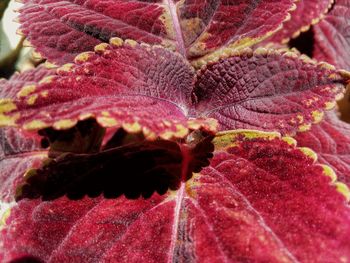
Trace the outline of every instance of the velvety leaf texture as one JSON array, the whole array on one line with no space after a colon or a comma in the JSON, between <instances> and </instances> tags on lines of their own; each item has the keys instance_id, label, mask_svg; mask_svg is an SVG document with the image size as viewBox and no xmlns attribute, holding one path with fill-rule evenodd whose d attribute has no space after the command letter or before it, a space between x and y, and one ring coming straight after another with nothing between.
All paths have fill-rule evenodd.
<instances>
[{"instance_id":1,"label":"velvety leaf texture","mask_svg":"<svg viewBox=\"0 0 350 263\"><path fill-rule=\"evenodd\" d=\"M37 83L38 82L45 77L54 74L55 70L49 69L43 66L38 66L37 68L25 71L21 73L16 72L9 80L4 79L0 79L0 99L2 99L8 97L15 97L16 94L23 86Z\"/></svg>"},{"instance_id":2,"label":"velvety leaf texture","mask_svg":"<svg viewBox=\"0 0 350 263\"><path fill-rule=\"evenodd\" d=\"M317 64L313 61L305 57L299 57L291 52L279 52L260 48L253 52L249 51L210 63L198 72L194 92L197 98L195 106L196 112L218 120L221 130L244 128L250 128L268 130L276 130L284 134L292 134L297 130L302 131L308 129L313 122L318 122L322 119L323 109L331 109L334 105L334 99L336 95L341 93L346 82L347 76L342 76L334 71L329 64Z\"/></svg>"},{"instance_id":3,"label":"velvety leaf texture","mask_svg":"<svg viewBox=\"0 0 350 263\"><path fill-rule=\"evenodd\" d=\"M216 122L208 117L217 119L220 125L220 129L255 128L278 131L284 134L290 134L308 129L313 122L320 122L324 109L331 109L335 104L334 100L343 90L350 76L345 72L339 72L326 63L319 64L303 56L299 57L291 52L279 52L261 48L254 51L247 49L239 52L232 50L219 59L214 55L208 64L196 73L190 65L178 54L159 47L152 47L129 40L124 42L118 38L113 38L110 45L104 43L95 47L96 52L83 53L76 57L75 64L68 64L57 70L57 74L43 79L36 85L25 86L12 92L0 105L0 109L2 121L0 125L19 125L28 130L36 130L49 127L59 130L71 128L80 120L95 118L102 127L122 127L130 132L143 131L147 138L154 139L159 136L164 139L183 138L192 130L202 129L210 132L215 130Z\"/></svg>"},{"instance_id":4,"label":"velvety leaf texture","mask_svg":"<svg viewBox=\"0 0 350 263\"><path fill-rule=\"evenodd\" d=\"M152 44L161 44L165 46L175 48L181 53L190 57L197 57L229 44L236 47L251 45L267 37L280 28L282 23L288 16L288 11L294 7L293 0L265 0L255 1L251 0L229 1L215 0L205 1L187 0L183 1L165 0L136 1L126 0L113 1L109 0L85 0L81 1L73 0L24 0L25 5L20 12L21 30L40 53L50 60L62 64L71 61L78 54L84 51L92 50L95 45L102 42L107 42L112 37L120 37L124 39L132 39Z\"/></svg>"},{"instance_id":5,"label":"velvety leaf texture","mask_svg":"<svg viewBox=\"0 0 350 263\"><path fill-rule=\"evenodd\" d=\"M216 121L208 119L193 119L189 120L186 116L186 105L190 105L190 100L194 73L190 65L178 55L168 51L161 47L141 46L132 41L128 41L120 46L118 41L117 46L102 44L95 48L96 53L91 52L81 54L75 59L76 65L65 65L57 70L58 74L44 78L38 85L25 86L13 96L18 103L17 108L24 110L18 120L25 129L36 130L52 126L58 130L71 128L80 120L95 118L102 127L122 127L130 132L136 133L141 131L150 139L154 139L159 136L164 139L177 138L183 138L193 129L202 128L209 131L215 130ZM10 106L11 102L4 100L2 104L4 113ZM4 117L4 123L9 120ZM12 117L17 118L16 113Z\"/></svg>"},{"instance_id":6,"label":"velvety leaf texture","mask_svg":"<svg viewBox=\"0 0 350 263\"><path fill-rule=\"evenodd\" d=\"M209 166L197 174L177 191L171 191L160 197L157 193L148 199L132 200L122 197L112 200L100 198L72 201L63 196L55 201L23 200L12 207L2 228L1 258L4 262L29 258L47 262L157 262L175 261L206 262L346 262L350 256L350 228L348 223L350 219L350 211L345 198L337 189L339 183L333 181L327 175L325 167L314 163L313 155L310 150L296 148L291 138L281 138L276 134L247 131L240 131L229 134L223 134L215 139L216 153Z\"/></svg>"},{"instance_id":7,"label":"velvety leaf texture","mask_svg":"<svg viewBox=\"0 0 350 263\"><path fill-rule=\"evenodd\" d=\"M332 9L321 22L314 27L315 42L313 55L316 59L326 61L340 68L349 69L350 67L350 57L349 53L350 45L349 26L350 14L349 10L350 6L350 1L346 0L337 0L334 5Z\"/></svg>"},{"instance_id":8,"label":"velvety leaf texture","mask_svg":"<svg viewBox=\"0 0 350 263\"><path fill-rule=\"evenodd\" d=\"M288 42L290 38L294 38L298 36L302 32L309 30L311 25L317 24L324 16L332 5L335 0L301 0L296 3L297 7L291 14L291 19L285 22L283 25L283 29L266 41L268 41L280 43L284 43Z\"/></svg>"},{"instance_id":9,"label":"velvety leaf texture","mask_svg":"<svg viewBox=\"0 0 350 263\"><path fill-rule=\"evenodd\" d=\"M41 165L41 161L47 157L47 153L40 148L40 139L18 131L13 128L0 129L0 182L1 180L0 191L1 200L5 200L8 201L13 200L15 186L17 186L21 183L23 183L21 176L29 169L34 167L38 167ZM12 176L16 176L18 180L14 181Z\"/></svg>"},{"instance_id":10,"label":"velvety leaf texture","mask_svg":"<svg viewBox=\"0 0 350 263\"><path fill-rule=\"evenodd\" d=\"M319 125L314 126L310 131L303 133L299 133L296 138L299 145L311 148L317 152L320 162L327 164L334 169L340 181L344 182L350 187L350 125L340 120L334 111L326 114L325 120Z\"/></svg>"},{"instance_id":11,"label":"velvety leaf texture","mask_svg":"<svg viewBox=\"0 0 350 263\"><path fill-rule=\"evenodd\" d=\"M1 128L0 132L0 194L2 200L13 200L15 185L17 186L22 180L14 181L11 176L21 178L20 175L23 175L29 168L38 167L40 166L41 162L47 155L40 145L40 140L39 136L14 129L15 128ZM28 70L21 74L16 73L8 81L4 79L0 80L0 99L6 96L12 96L14 91L18 90L24 85L28 85L37 82L44 77L53 73L54 72L41 66L33 70Z\"/></svg>"}]
</instances>

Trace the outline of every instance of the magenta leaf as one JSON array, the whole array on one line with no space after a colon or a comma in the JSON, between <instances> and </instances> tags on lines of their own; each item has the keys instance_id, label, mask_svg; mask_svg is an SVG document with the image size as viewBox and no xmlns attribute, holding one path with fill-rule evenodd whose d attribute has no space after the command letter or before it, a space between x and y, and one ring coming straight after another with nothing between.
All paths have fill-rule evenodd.
<instances>
[{"instance_id":1,"label":"magenta leaf","mask_svg":"<svg viewBox=\"0 0 350 263\"><path fill-rule=\"evenodd\" d=\"M38 82L45 77L54 74L55 71L53 69L49 69L43 66L38 66L37 68L25 71L21 74L16 72L9 80L4 79L0 79L0 99L2 99L8 97L15 97L17 92L24 86L34 84Z\"/></svg>"},{"instance_id":2,"label":"magenta leaf","mask_svg":"<svg viewBox=\"0 0 350 263\"><path fill-rule=\"evenodd\" d=\"M135 262L141 260L145 262L183 261L198 262L246 262L296 262L338 262L349 257L350 245L350 210L344 196L347 192L340 193L339 184L327 176L327 168L314 162L314 153L308 149L294 147L292 138L285 137L281 139L278 134L249 131L239 131L220 135L214 141L216 145L216 153L210 165L181 186L178 191L170 191L162 196L155 194L149 199L130 200L123 196L113 200L98 198L85 198L78 201L72 201L62 197L53 201L23 200L11 208L1 232L2 237L0 258L5 262L27 258L34 258L39 261L50 262L111 262L118 258L118 262Z\"/></svg>"},{"instance_id":3,"label":"magenta leaf","mask_svg":"<svg viewBox=\"0 0 350 263\"><path fill-rule=\"evenodd\" d=\"M152 47L127 41L123 44L120 39L112 39L111 45L101 44L95 48L96 52L83 53L75 59L76 64L68 64L57 70L57 74L44 79L37 84L16 89L17 95L12 94L0 104L3 126L19 125L27 130L37 130L49 127L59 130L70 129L79 121L94 117L102 127L124 128L127 132L136 133L142 131L148 140L159 137L163 139L184 138L193 130L201 129L209 131L215 131L215 121L207 117L218 119L221 130L226 129L249 128L278 131L284 134L294 134L297 130L303 131L322 119L322 112L335 106L335 97L342 94L350 75L342 71L338 72L331 66L325 63L318 64L304 56L299 56L291 52L281 52L263 49L259 49L254 52L248 49L238 52L232 50L220 59L215 58L195 74L193 68L178 54L159 47Z\"/></svg>"},{"instance_id":4,"label":"magenta leaf","mask_svg":"<svg viewBox=\"0 0 350 263\"><path fill-rule=\"evenodd\" d=\"M34 134L21 131L14 128L1 128L0 133L0 192L1 199L7 201L12 200L15 193L15 186L22 182L21 173L22 175L30 168L39 167L42 161L48 154L41 148L40 141L40 137ZM28 85L37 82L44 77L54 72L41 66L33 70L29 70L21 74L14 74L9 81L2 79L0 81L0 100L6 96L11 96L24 85ZM12 178L18 178L15 180Z\"/></svg>"},{"instance_id":5,"label":"magenta leaf","mask_svg":"<svg viewBox=\"0 0 350 263\"><path fill-rule=\"evenodd\" d=\"M227 58L210 63L199 71L194 92L197 98L197 102L195 106L196 112L203 116L214 118L218 120L221 130L247 128L266 130L275 130L285 134L293 134L296 130L303 131L309 129L312 123L318 123L322 118L322 112L335 106L334 97L342 94L348 77L336 72L332 66L324 63L319 64L303 56L299 57L291 52L281 52L260 48L253 52L249 50L234 54Z\"/></svg>"},{"instance_id":6,"label":"magenta leaf","mask_svg":"<svg viewBox=\"0 0 350 263\"><path fill-rule=\"evenodd\" d=\"M331 7L334 1L335 0L301 0L296 3L297 8L291 14L291 19L287 21L283 24L283 28L265 42L271 42L284 43L289 42L290 38L294 38L298 37L300 33L309 30L311 25L315 25L321 20Z\"/></svg>"},{"instance_id":7,"label":"magenta leaf","mask_svg":"<svg viewBox=\"0 0 350 263\"><path fill-rule=\"evenodd\" d=\"M84 51L90 51L96 45L102 42L107 42L112 37L119 37L123 39L131 39L151 44L161 44L167 47L175 48L182 54L192 58L205 55L205 54L225 45L240 46L249 46L264 39L280 28L283 21L288 18L288 12L294 5L294 0L265 0L256 2L251 0L231 1L212 0L208 1L195 1L191 0L181 1L168 0L130 1L86 0L82 1L72 0L25 0L24 5L20 12L21 30L38 51L51 61L62 64L73 60L74 56ZM268 15L265 10L269 10Z\"/></svg>"},{"instance_id":8,"label":"magenta leaf","mask_svg":"<svg viewBox=\"0 0 350 263\"><path fill-rule=\"evenodd\" d=\"M350 125L340 120L339 119L335 112L328 112L325 119L320 125L313 126L310 131L298 134L296 138L300 146L310 147L317 152L320 162L324 163L332 167L335 171L340 181L344 182L348 185L350 185Z\"/></svg>"},{"instance_id":9,"label":"magenta leaf","mask_svg":"<svg viewBox=\"0 0 350 263\"><path fill-rule=\"evenodd\" d=\"M337 0L334 5L332 9L325 17L321 22L314 27L315 42L314 47L314 51L313 55L316 59L328 62L340 68L349 69L350 67L350 57L349 53L350 45L350 39L348 31L349 25L350 13L349 11L350 5L349 1L345 0Z\"/></svg>"},{"instance_id":10,"label":"magenta leaf","mask_svg":"<svg viewBox=\"0 0 350 263\"><path fill-rule=\"evenodd\" d=\"M14 100L17 109L11 117L3 114L3 124L11 124L14 120L26 130L37 130L49 127L59 130L69 129L76 125L78 121L94 118L104 128L123 128L127 131L133 133L143 132L147 139L155 139L159 137L166 139L187 137L191 130L203 129L209 131L215 131L216 121L208 119L187 119L186 114L186 109L190 103L194 75L192 67L180 56L161 47L151 47L130 42L120 43L120 39L112 39L112 45L102 44L96 47L96 53L91 52L81 54L75 59L76 64L65 65L57 70L57 74L45 78L35 85L25 86L21 89L17 89L15 94L10 94L10 98L2 101L2 112L12 111Z\"/></svg>"},{"instance_id":11,"label":"magenta leaf","mask_svg":"<svg viewBox=\"0 0 350 263\"><path fill-rule=\"evenodd\" d=\"M30 134L23 133L13 128L7 128L5 129L0 129L0 182L1 180L0 189L0 194L1 200L6 201L12 200L15 193L15 189L18 185L23 183L22 176L28 169L38 167L40 166L42 161L47 157L47 153L40 146L40 139Z\"/></svg>"}]
</instances>

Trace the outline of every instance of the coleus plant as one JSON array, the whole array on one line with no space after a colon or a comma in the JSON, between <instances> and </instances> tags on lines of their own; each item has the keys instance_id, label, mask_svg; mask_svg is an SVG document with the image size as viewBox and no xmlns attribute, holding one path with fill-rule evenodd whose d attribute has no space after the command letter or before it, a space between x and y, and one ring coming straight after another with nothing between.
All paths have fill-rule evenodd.
<instances>
[{"instance_id":1,"label":"coleus plant","mask_svg":"<svg viewBox=\"0 0 350 263\"><path fill-rule=\"evenodd\" d=\"M350 5L347 1L301 0L295 3L291 0L194 1L152 0L147 1L89 0L81 1L25 0L19 19L22 25L20 30L41 56L50 62L0 82L1 161L1 214L0 259L4 262L201 262L350 262L349 162L350 158L349 125L340 121L332 110L350 78L346 65L341 62L343 40L329 48L321 47L325 40L333 41L329 29L317 32L336 17L340 36L346 39L347 12ZM315 28L315 56L338 66L314 60L283 46L291 38L323 19Z\"/></svg>"}]
</instances>

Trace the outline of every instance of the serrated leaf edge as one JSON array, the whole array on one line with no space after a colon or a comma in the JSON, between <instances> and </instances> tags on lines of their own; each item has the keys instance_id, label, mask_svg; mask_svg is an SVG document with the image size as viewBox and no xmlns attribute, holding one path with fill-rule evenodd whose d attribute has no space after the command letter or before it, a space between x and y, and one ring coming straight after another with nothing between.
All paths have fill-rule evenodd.
<instances>
[{"instance_id":1,"label":"serrated leaf edge","mask_svg":"<svg viewBox=\"0 0 350 263\"><path fill-rule=\"evenodd\" d=\"M337 176L333 168L327 165L323 164L317 163L318 158L316 153L311 148L305 147L298 147L295 139L289 136L283 136L277 132L266 132L257 130L237 129L239 130L222 131L217 133L213 141L216 150L225 150L229 148L237 145L234 141L235 137L243 135L246 139L250 140L260 138L266 139L268 140L279 139L283 141L295 149L301 152L303 155L312 160L312 164L319 166L323 169L323 175L330 178L330 185L336 188L336 191L345 197L346 202L349 203L350 201L350 191L349 187L345 184L337 180Z\"/></svg>"},{"instance_id":2,"label":"serrated leaf edge","mask_svg":"<svg viewBox=\"0 0 350 263\"><path fill-rule=\"evenodd\" d=\"M276 54L294 59L299 59L306 64L312 65L321 69L329 70L334 71L327 76L331 79L336 79L340 77L346 79L346 82L350 82L350 72L342 69L338 70L332 65L326 62L313 59L304 54L300 54L297 50L293 49L284 48L280 49L274 49L266 47L259 47L255 49L249 47L241 50L237 50L228 48L220 55L211 57L210 59L203 64L201 68L197 70L197 76L201 74L208 69L208 67L215 64L221 60L224 59L235 56L248 55L248 56ZM340 92L335 94L333 99L325 102L323 109L323 111L317 110L312 111L307 117L308 117L313 121L309 122L304 122L304 117L297 128L297 132L305 132L310 130L313 124L318 124L323 120L324 116L324 111L330 111L336 107L336 101L340 100L344 96L344 92ZM296 132L285 135L294 136Z\"/></svg>"},{"instance_id":3,"label":"serrated leaf edge","mask_svg":"<svg viewBox=\"0 0 350 263\"><path fill-rule=\"evenodd\" d=\"M284 19L277 28L273 30L268 32L263 36L252 38L248 38L250 37L243 38L233 43L229 44L201 57L192 61L191 60L191 64L195 69L199 69L201 68L208 63L212 61L213 58L222 56L220 54L224 54L233 50L237 52L253 46L254 45L259 43L268 38L283 28L283 24L291 19L291 15L290 12L294 11L297 7L296 3L300 1L301 0L294 0L292 6L287 10L288 12L285 18Z\"/></svg>"},{"instance_id":4,"label":"serrated leaf edge","mask_svg":"<svg viewBox=\"0 0 350 263\"><path fill-rule=\"evenodd\" d=\"M334 4L335 0L330 0L330 1L328 5L319 16L311 20L311 23L307 25L305 25L301 27L290 35L292 36L282 39L280 43L282 44L286 44L292 39L294 39L298 37L301 33L306 32L313 26L319 23L325 16L329 11L333 4Z\"/></svg>"},{"instance_id":5,"label":"serrated leaf edge","mask_svg":"<svg viewBox=\"0 0 350 263\"><path fill-rule=\"evenodd\" d=\"M32 131L52 127L56 130L65 130L74 127L78 121L82 121L93 117L103 128L123 128L129 133L137 133L142 132L147 140L154 140L158 138L167 140L180 139L184 138L193 130L203 129L212 133L216 132L218 125L217 120L211 118L199 119L189 119L186 126L179 123L174 122L176 130L166 130L162 133L158 134L146 127L141 126L137 119L132 122L127 122L119 121L109 115L109 111L104 111L98 114L87 112L81 114L76 118L59 120L52 123L47 123L40 120L31 120L21 125L24 130ZM50 66L56 68L56 75L50 75L41 79L38 84L50 83L61 75L74 70L75 66L85 63L94 54L100 55L106 52L109 52L109 48L116 48L125 46L134 47L138 45L148 51L159 49L167 50L167 49L160 45L152 45L145 43L139 43L133 40L129 39L124 40L118 37L114 37L109 40L109 44L105 43L101 43L95 46L93 51L82 52L76 56L73 63L67 63L59 67ZM20 117L19 113L12 115L6 115L3 113L9 113L17 108L12 99L0 99L0 126L18 126L15 121ZM37 84L24 85L17 94L17 98L26 97L28 106L34 104L39 95L35 94L30 94L35 91ZM169 52L183 60L181 54L168 50ZM170 126L167 121L163 121L162 125L166 128ZM48 93L41 91L40 96L46 97ZM188 61L184 61L189 67L193 69Z\"/></svg>"}]
</instances>

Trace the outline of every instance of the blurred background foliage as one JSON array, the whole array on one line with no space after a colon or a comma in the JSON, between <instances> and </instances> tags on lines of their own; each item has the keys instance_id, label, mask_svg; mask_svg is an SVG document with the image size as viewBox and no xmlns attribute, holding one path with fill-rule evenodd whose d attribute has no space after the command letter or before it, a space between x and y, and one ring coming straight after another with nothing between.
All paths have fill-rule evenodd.
<instances>
[{"instance_id":1,"label":"blurred background foliage","mask_svg":"<svg viewBox=\"0 0 350 263\"><path fill-rule=\"evenodd\" d=\"M21 4L16 2L13 0L0 0L0 78L8 78L16 71L22 71L31 68L35 67L38 61L32 58L31 54L32 50L29 48L24 48L23 45L24 37L16 34L19 24L14 21L19 14L14 11L19 8L20 8Z\"/></svg>"}]
</instances>

